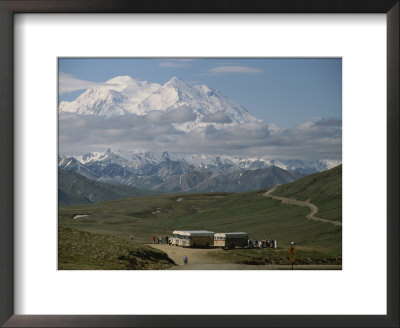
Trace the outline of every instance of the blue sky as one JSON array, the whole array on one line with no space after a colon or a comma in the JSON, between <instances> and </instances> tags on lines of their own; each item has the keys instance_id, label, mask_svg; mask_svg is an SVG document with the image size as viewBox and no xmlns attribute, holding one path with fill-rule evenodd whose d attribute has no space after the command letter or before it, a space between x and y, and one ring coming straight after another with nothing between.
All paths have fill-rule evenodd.
<instances>
[{"instance_id":1,"label":"blue sky","mask_svg":"<svg viewBox=\"0 0 400 328\"><path fill-rule=\"evenodd\" d=\"M92 59L63 58L59 60L59 72L66 73L73 76L77 79L95 82L103 82L116 76L127 75L137 79L163 84L175 76L187 81L196 81L218 90L228 97L243 105L252 115L279 126L290 128L307 121L316 121L333 118L342 119L342 63L340 58L311 59L283 59L261 58L238 59L234 58L212 59L113 59ZM59 101L75 99L83 90L77 90L60 94Z\"/></svg>"}]
</instances>

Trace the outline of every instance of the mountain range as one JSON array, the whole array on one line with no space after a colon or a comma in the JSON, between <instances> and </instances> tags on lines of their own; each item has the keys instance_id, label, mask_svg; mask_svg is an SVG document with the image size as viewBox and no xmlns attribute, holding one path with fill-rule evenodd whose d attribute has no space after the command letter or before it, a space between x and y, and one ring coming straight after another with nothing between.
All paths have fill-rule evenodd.
<instances>
[{"instance_id":1,"label":"mountain range","mask_svg":"<svg viewBox=\"0 0 400 328\"><path fill-rule=\"evenodd\" d=\"M323 171L340 164L334 161L315 161L287 160L276 161L264 159L237 158L225 156L189 155L175 153L157 152L112 151L108 149L103 152L88 153L82 156L59 156L58 166L60 170L68 170L79 174L89 179L106 183L130 185L136 188L164 192L195 192L224 191L239 192L265 188L278 184L291 182L307 174Z\"/></svg>"},{"instance_id":2,"label":"mountain range","mask_svg":"<svg viewBox=\"0 0 400 328\"><path fill-rule=\"evenodd\" d=\"M66 154L59 156L58 169L71 171L94 181L132 186L136 188L161 192L195 192L226 191L239 192L271 187L276 184L281 184L291 182L305 175L326 170L341 164L341 160L317 160L313 161L268 159L267 154L262 154L258 157L237 157L224 155L224 149L219 149L220 155L200 154L194 148L191 154L187 150L182 153L162 151L137 150L133 151L128 149L115 150L108 149L103 152L91 152L84 155ZM251 134L255 125L263 122L253 116L242 106L225 96L219 91L197 83L187 82L175 77L163 84L142 81L126 76L119 76L86 90L73 101L64 101L59 104L60 115L66 115L66 121L70 112L77 116L76 122L80 123L82 117L96 116L106 128L112 124L111 135L119 132L117 122L127 132L132 124L139 125L143 123L147 130L151 130L153 123L164 125L172 124L174 133L183 136L188 134L202 137L208 130L245 131ZM132 121L124 118L128 116L141 119ZM107 144L107 138L103 136L102 144ZM166 140L175 140L166 133ZM209 145L213 143L213 138L206 140ZM264 133L270 133L266 126Z\"/></svg>"},{"instance_id":3,"label":"mountain range","mask_svg":"<svg viewBox=\"0 0 400 328\"><path fill-rule=\"evenodd\" d=\"M127 76L119 76L106 81L103 85L89 88L74 100L70 102L64 101L59 104L59 112L70 112L82 115L93 115L106 117L119 116L133 114L141 116L158 114L167 112L174 115L177 122L175 126L180 130L187 131L210 124L227 125L241 125L258 120L248 113L247 109L226 97L219 91L206 86L190 82L186 82L175 76L164 84L152 83L145 81L139 81ZM180 122L182 116L191 118L185 122Z\"/></svg>"},{"instance_id":4,"label":"mountain range","mask_svg":"<svg viewBox=\"0 0 400 328\"><path fill-rule=\"evenodd\" d=\"M153 194L148 191L139 190L130 186L118 185L120 186L106 184L88 179L81 175L68 170L59 170L58 179L58 202L59 206L66 206L74 204L89 204L109 200L132 197L143 196Z\"/></svg>"}]
</instances>

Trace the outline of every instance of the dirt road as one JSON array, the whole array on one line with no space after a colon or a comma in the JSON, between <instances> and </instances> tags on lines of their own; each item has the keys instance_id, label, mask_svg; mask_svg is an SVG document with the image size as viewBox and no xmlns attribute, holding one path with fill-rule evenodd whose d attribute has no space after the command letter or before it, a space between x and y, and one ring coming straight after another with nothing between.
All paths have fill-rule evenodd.
<instances>
[{"instance_id":1,"label":"dirt road","mask_svg":"<svg viewBox=\"0 0 400 328\"><path fill-rule=\"evenodd\" d=\"M292 265L250 265L230 263L226 263L211 256L212 252L223 252L223 250L216 248L205 249L191 248L186 248L175 246L170 246L166 244L148 244L149 246L163 251L168 254L169 257L174 260L177 265L170 268L170 270L290 270ZM295 265L294 270L341 270L341 265ZM188 257L189 263L184 266L183 259L185 255Z\"/></svg>"},{"instance_id":2,"label":"dirt road","mask_svg":"<svg viewBox=\"0 0 400 328\"><path fill-rule=\"evenodd\" d=\"M201 249L197 248L185 248L177 246L170 246L166 244L149 244L149 246L153 247L162 251L168 254L168 255L175 263L179 265L183 265L183 258L186 254L189 264L219 264L222 262L209 255L213 252L221 252L222 250L218 248Z\"/></svg>"},{"instance_id":3,"label":"dirt road","mask_svg":"<svg viewBox=\"0 0 400 328\"><path fill-rule=\"evenodd\" d=\"M292 270L291 265L256 265L234 264L187 264L186 266L182 265L171 267L170 270ZM339 265L294 265L293 270L341 270L343 266Z\"/></svg>"},{"instance_id":4,"label":"dirt road","mask_svg":"<svg viewBox=\"0 0 400 328\"><path fill-rule=\"evenodd\" d=\"M319 211L319 210L317 206L313 204L308 201L305 201L305 202L293 199L283 197L270 194L280 185L276 185L265 193L264 192L264 196L279 200L283 203L284 203L301 206L305 206L310 208L311 212L306 217L307 219L324 222L329 223L340 226L343 224L340 222L331 220L320 218L314 215Z\"/></svg>"}]
</instances>

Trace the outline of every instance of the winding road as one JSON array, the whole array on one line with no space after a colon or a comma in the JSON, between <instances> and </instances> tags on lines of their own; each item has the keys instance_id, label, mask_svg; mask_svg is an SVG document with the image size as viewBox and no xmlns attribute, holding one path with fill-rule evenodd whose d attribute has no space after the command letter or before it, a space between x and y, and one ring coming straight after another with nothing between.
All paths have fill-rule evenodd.
<instances>
[{"instance_id":1,"label":"winding road","mask_svg":"<svg viewBox=\"0 0 400 328\"><path fill-rule=\"evenodd\" d=\"M270 194L275 191L275 189L280 185L276 185L265 193L264 192L264 196L279 200L283 203L291 204L293 205L304 206L308 207L312 211L305 217L308 219L323 222L330 223L338 226L342 226L342 222L336 221L320 218L314 215L319 211L319 210L317 206L313 204L308 201L303 202L298 200L278 196Z\"/></svg>"},{"instance_id":2,"label":"winding road","mask_svg":"<svg viewBox=\"0 0 400 328\"><path fill-rule=\"evenodd\" d=\"M225 262L211 255L216 252L223 252L223 250L216 248L201 249L195 248L186 248L174 246L170 246L166 244L148 244L149 246L163 251L168 254L169 257L174 260L177 265L170 268L172 270L290 270L292 265L250 265L230 263ZM280 185L276 185L265 193L264 196L279 200L284 203L308 207L312 211L305 217L308 219L332 224L338 226L342 226L341 222L320 218L315 216L319 210L317 206L307 201L306 202L274 195L270 194ZM343 267L340 265L296 265L296 270L339 270ZM189 263L185 265L183 263L183 257L188 256Z\"/></svg>"}]
</instances>

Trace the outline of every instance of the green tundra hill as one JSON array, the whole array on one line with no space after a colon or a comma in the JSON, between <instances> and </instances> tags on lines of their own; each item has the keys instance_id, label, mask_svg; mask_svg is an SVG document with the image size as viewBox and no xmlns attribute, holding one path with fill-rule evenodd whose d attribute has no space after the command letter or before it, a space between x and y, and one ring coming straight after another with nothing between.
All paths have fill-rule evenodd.
<instances>
[{"instance_id":1,"label":"green tundra hill","mask_svg":"<svg viewBox=\"0 0 400 328\"><path fill-rule=\"evenodd\" d=\"M314 174L309 175L298 180L287 184L278 186L272 194L274 195L306 201L308 200L319 208L317 215L319 217L331 220L342 221L342 164L329 170Z\"/></svg>"},{"instance_id":2,"label":"green tundra hill","mask_svg":"<svg viewBox=\"0 0 400 328\"><path fill-rule=\"evenodd\" d=\"M58 270L127 270L132 269L136 270L145 269L165 269L170 267L175 264L165 253L145 245L121 239L116 237L85 232L63 227L59 227L58 232Z\"/></svg>"},{"instance_id":3,"label":"green tundra hill","mask_svg":"<svg viewBox=\"0 0 400 328\"><path fill-rule=\"evenodd\" d=\"M276 239L278 243L278 250L256 250L238 249L216 254L224 260L236 263L255 264L284 263L287 259L287 248L293 240L296 244L297 256L301 263L320 263L341 264L342 252L342 227L331 223L312 220L305 218L310 212L309 207L287 204L264 195L268 189L241 193L216 192L191 194L163 194L113 200L90 204L75 205L59 209L58 223L61 230L59 241L60 264L62 268L89 268L106 266L110 268L125 268L135 262L139 269L152 264L147 263L139 256L134 256L136 260L127 260L132 254L124 250L128 244L136 249L142 244L151 243L152 236L171 236L173 230L208 230L216 232L229 232L242 231L247 232L252 239ZM273 194L304 200L309 200L321 208L316 216L332 220L341 220L341 206L342 166L330 170L305 177L295 182L277 187ZM103 261L103 255L98 255L97 246L107 254L109 249L113 255L107 255ZM167 259L161 257L162 266L169 263ZM133 234L135 244L129 239Z\"/></svg>"},{"instance_id":4,"label":"green tundra hill","mask_svg":"<svg viewBox=\"0 0 400 328\"><path fill-rule=\"evenodd\" d=\"M83 176L68 170L59 170L58 177L58 202L61 207L77 204L88 204L101 202L106 200L110 200L154 194L154 192L144 190L140 190L129 186L121 185L113 185L90 180Z\"/></svg>"},{"instance_id":5,"label":"green tundra hill","mask_svg":"<svg viewBox=\"0 0 400 328\"><path fill-rule=\"evenodd\" d=\"M78 205L59 209L59 225L90 232L111 235L126 239L133 233L136 242L149 243L152 236L170 236L173 230L210 230L216 232L226 232L243 231L248 233L251 238L268 238L278 240L278 245L285 247L295 240L297 246L309 250L321 252L333 256L342 256L342 231L341 226L336 226L330 223L315 221L306 218L310 211L307 207L285 204L280 201L264 196L266 190L260 190L246 193L211 193L155 195L102 202L96 204ZM335 188L328 188L335 197L331 201L326 193L321 196L321 188L330 185L341 185L341 167L329 171L320 173L309 177L308 183L299 188L299 196L310 199L319 205L329 204L325 208L325 214L329 210L335 213L341 213L341 198L336 195ZM77 215L88 215L86 216L73 219ZM321 186L316 189L315 184ZM296 196L290 193L291 198Z\"/></svg>"}]
</instances>

